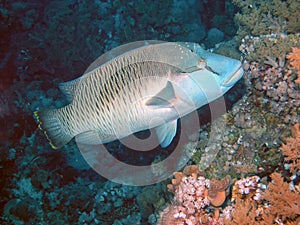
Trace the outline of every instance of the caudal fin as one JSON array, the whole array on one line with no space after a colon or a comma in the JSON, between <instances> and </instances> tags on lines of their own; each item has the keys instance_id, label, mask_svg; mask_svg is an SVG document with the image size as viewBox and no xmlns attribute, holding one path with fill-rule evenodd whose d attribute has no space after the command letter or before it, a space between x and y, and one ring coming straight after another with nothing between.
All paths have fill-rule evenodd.
<instances>
[{"instance_id":1,"label":"caudal fin","mask_svg":"<svg viewBox=\"0 0 300 225\"><path fill-rule=\"evenodd\" d=\"M66 133L62 123L60 121L56 115L60 112L57 110L44 110L42 111L35 111L34 114L38 122L38 126L45 134L50 143L51 147L55 149L60 148L67 144L73 137L69 134Z\"/></svg>"}]
</instances>

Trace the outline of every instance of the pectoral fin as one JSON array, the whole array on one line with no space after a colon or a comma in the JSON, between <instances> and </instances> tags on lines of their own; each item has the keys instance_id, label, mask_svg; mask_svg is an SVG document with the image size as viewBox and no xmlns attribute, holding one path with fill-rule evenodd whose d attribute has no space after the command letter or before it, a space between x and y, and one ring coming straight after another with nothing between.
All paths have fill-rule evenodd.
<instances>
[{"instance_id":1,"label":"pectoral fin","mask_svg":"<svg viewBox=\"0 0 300 225\"><path fill-rule=\"evenodd\" d=\"M169 146L176 134L177 128L177 120L173 120L173 121L166 123L155 128L157 136L159 140L161 147L165 148L168 146Z\"/></svg>"},{"instance_id":2,"label":"pectoral fin","mask_svg":"<svg viewBox=\"0 0 300 225\"><path fill-rule=\"evenodd\" d=\"M146 103L147 106L163 107L164 108L169 107L173 107L172 104L172 100L173 102L176 98L174 89L170 81L168 81L166 86L157 94L153 97L149 99Z\"/></svg>"}]
</instances>

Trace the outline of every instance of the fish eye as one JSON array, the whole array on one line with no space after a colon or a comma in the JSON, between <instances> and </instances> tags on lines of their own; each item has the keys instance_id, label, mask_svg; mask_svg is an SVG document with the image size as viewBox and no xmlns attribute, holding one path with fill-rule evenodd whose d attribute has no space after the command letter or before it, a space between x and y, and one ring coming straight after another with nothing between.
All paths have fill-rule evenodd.
<instances>
[{"instance_id":1,"label":"fish eye","mask_svg":"<svg viewBox=\"0 0 300 225\"><path fill-rule=\"evenodd\" d=\"M207 64L205 60L204 59L200 59L195 66L189 67L185 69L185 72L193 72L197 70L200 70L207 69Z\"/></svg>"},{"instance_id":2,"label":"fish eye","mask_svg":"<svg viewBox=\"0 0 300 225\"><path fill-rule=\"evenodd\" d=\"M202 69L206 68L207 66L207 64L205 60L203 59L199 59L201 60L198 60L197 64L197 68Z\"/></svg>"},{"instance_id":3,"label":"fish eye","mask_svg":"<svg viewBox=\"0 0 300 225\"><path fill-rule=\"evenodd\" d=\"M219 76L220 76L220 74L212 69L209 65L208 67L206 60L205 62L205 59L202 59L198 60L197 64L197 68L201 70L204 69L205 69Z\"/></svg>"}]
</instances>

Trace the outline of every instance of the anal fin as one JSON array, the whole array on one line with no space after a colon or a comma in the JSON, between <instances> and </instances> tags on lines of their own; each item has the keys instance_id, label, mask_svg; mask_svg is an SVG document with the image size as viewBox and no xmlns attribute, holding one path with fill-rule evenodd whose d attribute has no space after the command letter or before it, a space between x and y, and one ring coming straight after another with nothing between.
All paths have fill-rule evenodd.
<instances>
[{"instance_id":1,"label":"anal fin","mask_svg":"<svg viewBox=\"0 0 300 225\"><path fill-rule=\"evenodd\" d=\"M101 138L98 132L96 131L91 130L83 133L78 134L75 138L77 143L92 145L95 145L102 144L101 139Z\"/></svg>"}]
</instances>

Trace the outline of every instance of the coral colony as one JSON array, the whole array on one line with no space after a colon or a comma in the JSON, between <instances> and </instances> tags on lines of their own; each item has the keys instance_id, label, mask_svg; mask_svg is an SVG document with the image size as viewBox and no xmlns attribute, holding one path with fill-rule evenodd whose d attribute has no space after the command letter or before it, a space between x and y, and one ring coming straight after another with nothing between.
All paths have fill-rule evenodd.
<instances>
[{"instance_id":1,"label":"coral colony","mask_svg":"<svg viewBox=\"0 0 300 225\"><path fill-rule=\"evenodd\" d=\"M0 29L1 33L0 70L1 74L0 95L0 136L1 144L0 167L0 224L43 224L157 225L232 225L261 224L300 225L300 41L300 2L295 0L254 0L198 1L193 0L141 1L121 1L117 0L99 1L5 1L0 2ZM196 42L208 51L241 60L245 75L223 98L226 110L212 120L210 108L206 106L198 110L199 124L194 134L188 134L185 143L180 146L182 159L171 162L179 164L168 179L145 186L134 186L119 184L97 174L83 158L76 144L72 141L60 150L51 149L44 135L37 127L32 113L38 110L59 108L68 105L57 88L59 83L81 76L93 60L109 50L126 43L149 39L173 42ZM163 174L167 167L156 163L163 161L174 153L181 133L178 127L178 133L168 148L157 148L147 152L134 151L119 141L106 144L109 153L122 162L139 166L148 166L154 174ZM148 133L143 131L136 136L146 137ZM187 123L186 127L193 127ZM115 169L112 163L111 170Z\"/></svg>"}]
</instances>

